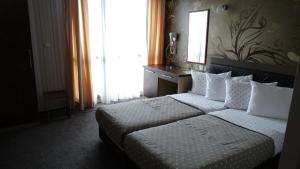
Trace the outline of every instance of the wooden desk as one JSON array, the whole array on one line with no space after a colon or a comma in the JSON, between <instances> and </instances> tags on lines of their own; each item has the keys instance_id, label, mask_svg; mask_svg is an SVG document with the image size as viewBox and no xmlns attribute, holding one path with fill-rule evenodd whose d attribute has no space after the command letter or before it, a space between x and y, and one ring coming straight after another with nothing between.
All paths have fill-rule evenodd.
<instances>
[{"instance_id":1,"label":"wooden desk","mask_svg":"<svg viewBox=\"0 0 300 169\"><path fill-rule=\"evenodd\" d=\"M191 75L190 71L177 67L173 66L172 67L164 65L146 65L148 66L144 66L144 96L149 97L154 97L168 95L168 94L183 93L188 91L191 89L192 83Z\"/></svg>"}]
</instances>

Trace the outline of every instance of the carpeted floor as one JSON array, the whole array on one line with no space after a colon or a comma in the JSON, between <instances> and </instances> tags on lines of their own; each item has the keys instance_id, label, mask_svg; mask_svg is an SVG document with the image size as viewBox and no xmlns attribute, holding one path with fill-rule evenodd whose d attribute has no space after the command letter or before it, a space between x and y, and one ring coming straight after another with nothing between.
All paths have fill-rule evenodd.
<instances>
[{"instance_id":1,"label":"carpeted floor","mask_svg":"<svg viewBox=\"0 0 300 169\"><path fill-rule=\"evenodd\" d=\"M98 127L95 118L95 111L85 111L87 112L76 113L69 119L57 120L39 125L7 133L2 133L0 136L0 169L120 169L129 168L126 161L109 147L100 140L98 134Z\"/></svg>"}]
</instances>

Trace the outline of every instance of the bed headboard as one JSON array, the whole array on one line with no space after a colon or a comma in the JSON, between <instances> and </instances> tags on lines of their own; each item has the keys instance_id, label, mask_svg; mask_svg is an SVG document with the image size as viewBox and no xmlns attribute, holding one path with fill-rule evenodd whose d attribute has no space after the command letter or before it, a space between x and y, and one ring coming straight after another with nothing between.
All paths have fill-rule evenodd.
<instances>
[{"instance_id":1,"label":"bed headboard","mask_svg":"<svg viewBox=\"0 0 300 169\"><path fill-rule=\"evenodd\" d=\"M265 65L266 64L249 63L236 61L216 58L210 58L208 61L208 65L206 66L207 72L214 73L221 73L229 71L232 71L232 76L241 76L246 75L253 74L253 80L264 83L273 82L278 82L278 85L284 87L293 87L294 85L294 81L296 70L296 66L291 66L287 67L283 66Z\"/></svg>"}]
</instances>

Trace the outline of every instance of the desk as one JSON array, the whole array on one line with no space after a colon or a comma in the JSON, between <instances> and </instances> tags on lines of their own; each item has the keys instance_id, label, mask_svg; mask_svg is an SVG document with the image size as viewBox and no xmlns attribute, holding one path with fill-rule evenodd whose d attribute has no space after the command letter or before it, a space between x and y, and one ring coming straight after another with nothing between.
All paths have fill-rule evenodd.
<instances>
[{"instance_id":1,"label":"desk","mask_svg":"<svg viewBox=\"0 0 300 169\"><path fill-rule=\"evenodd\" d=\"M162 96L170 94L183 93L188 91L191 90L192 83L191 72L175 66L169 67L171 66L161 65L146 65L148 66L144 66L144 96L147 97L153 97Z\"/></svg>"}]
</instances>

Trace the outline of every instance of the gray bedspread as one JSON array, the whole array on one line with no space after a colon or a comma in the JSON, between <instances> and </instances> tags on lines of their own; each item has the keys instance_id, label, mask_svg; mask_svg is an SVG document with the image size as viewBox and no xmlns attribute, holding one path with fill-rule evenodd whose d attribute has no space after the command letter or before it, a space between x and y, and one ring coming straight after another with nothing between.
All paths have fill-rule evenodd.
<instances>
[{"instance_id":1,"label":"gray bedspread","mask_svg":"<svg viewBox=\"0 0 300 169\"><path fill-rule=\"evenodd\" d=\"M137 100L115 104L102 106L96 111L96 118L98 122L101 127L112 140L115 144L122 148L122 140L125 135L134 131L165 124L177 121L183 119L200 115L204 113L197 109L180 102L168 96L162 97Z\"/></svg>"},{"instance_id":2,"label":"gray bedspread","mask_svg":"<svg viewBox=\"0 0 300 169\"><path fill-rule=\"evenodd\" d=\"M272 157L274 149L274 144L272 139L263 135L235 125L213 116L207 115L195 117L165 125L147 129L134 132L126 136L124 142L125 153L142 169L249 169L253 168L269 158Z\"/></svg>"}]
</instances>

